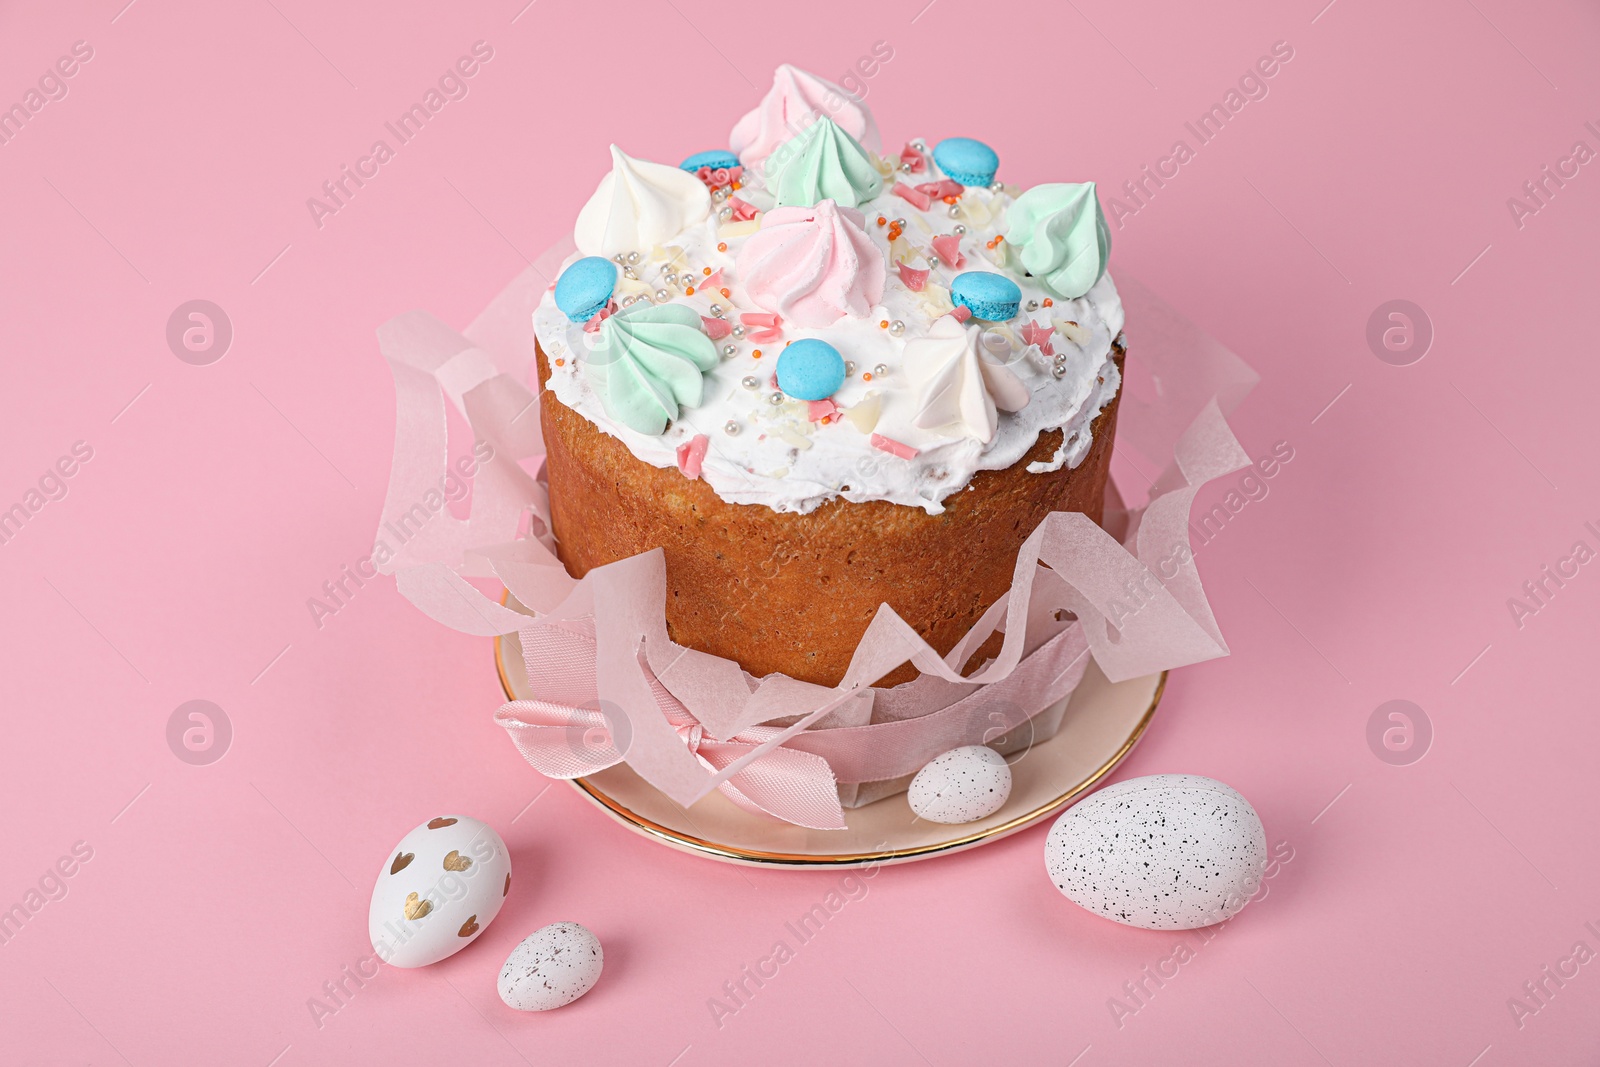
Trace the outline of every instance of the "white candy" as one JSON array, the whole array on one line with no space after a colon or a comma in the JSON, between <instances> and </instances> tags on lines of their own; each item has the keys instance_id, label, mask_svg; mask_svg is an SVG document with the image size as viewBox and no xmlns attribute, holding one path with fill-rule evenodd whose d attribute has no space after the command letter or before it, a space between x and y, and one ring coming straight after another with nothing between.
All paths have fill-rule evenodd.
<instances>
[{"instance_id":1,"label":"white candy","mask_svg":"<svg viewBox=\"0 0 1600 1067\"><path fill-rule=\"evenodd\" d=\"M369 911L369 935L375 951L384 962L397 967L419 967L444 959L472 942L499 912L510 886L511 865L509 851L497 832L481 821L463 816L440 816L414 829L387 855L374 888Z\"/></svg>"},{"instance_id":2,"label":"white candy","mask_svg":"<svg viewBox=\"0 0 1600 1067\"><path fill-rule=\"evenodd\" d=\"M603 967L603 952L600 942L590 930L575 922L558 922L540 929L523 940L509 955L499 977L497 986L500 997L511 1008L526 1011L544 1011L570 1004L590 990L599 978Z\"/></svg>"},{"instance_id":3,"label":"white candy","mask_svg":"<svg viewBox=\"0 0 1600 1067\"><path fill-rule=\"evenodd\" d=\"M1104 788L1065 812L1052 827L1045 845L1045 866L1053 883L1071 900L1090 911L1127 925L1152 929L1191 929L1214 924L1235 915L1259 889L1267 858L1264 829L1256 812L1240 794L1221 782L1195 775L1169 774L1132 779Z\"/></svg>"},{"instance_id":4,"label":"white candy","mask_svg":"<svg viewBox=\"0 0 1600 1067\"><path fill-rule=\"evenodd\" d=\"M908 803L917 816L933 822L955 824L970 822L992 814L1002 806L1009 796L1012 784L1011 768L1000 755L990 748L980 745L957 748L944 753L928 763L914 777L908 792Z\"/></svg>"}]
</instances>

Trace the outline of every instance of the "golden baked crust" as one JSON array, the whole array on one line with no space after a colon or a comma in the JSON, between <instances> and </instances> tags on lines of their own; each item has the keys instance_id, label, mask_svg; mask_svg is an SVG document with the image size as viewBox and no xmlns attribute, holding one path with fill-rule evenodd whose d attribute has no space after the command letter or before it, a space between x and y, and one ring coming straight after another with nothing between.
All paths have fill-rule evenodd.
<instances>
[{"instance_id":1,"label":"golden baked crust","mask_svg":"<svg viewBox=\"0 0 1600 1067\"><path fill-rule=\"evenodd\" d=\"M540 398L553 527L560 557L573 576L658 546L664 549L667 574L666 620L671 637L683 645L735 660L756 677L775 672L822 685L837 685L880 602L886 602L939 652L946 653L1010 584L1017 551L1039 522L1052 511L1080 511L1100 523L1121 391L1092 422L1093 444L1078 467L1031 475L1026 466L1051 457L1060 443L1061 431L1049 431L1010 469L977 472L967 489L951 494L941 515L882 501L856 503L835 499L805 515L725 502L702 480L685 478L677 469L651 466L544 388ZM879 682L890 685L916 677L909 663ZM541 349L537 358L541 385L549 379L549 365ZM1120 370L1124 353L1119 341L1112 351Z\"/></svg>"}]
</instances>

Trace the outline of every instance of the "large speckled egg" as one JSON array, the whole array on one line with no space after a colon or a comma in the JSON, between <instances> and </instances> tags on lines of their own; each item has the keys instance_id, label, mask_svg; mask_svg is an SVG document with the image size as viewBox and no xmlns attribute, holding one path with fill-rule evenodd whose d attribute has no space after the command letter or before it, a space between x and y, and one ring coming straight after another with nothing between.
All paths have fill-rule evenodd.
<instances>
[{"instance_id":1,"label":"large speckled egg","mask_svg":"<svg viewBox=\"0 0 1600 1067\"><path fill-rule=\"evenodd\" d=\"M522 941L509 955L499 977L497 986L500 997L511 1008L526 1011L542 1011L565 1006L583 995L597 982L603 967L603 951L598 938L583 925L571 922L558 922L540 929Z\"/></svg>"},{"instance_id":2,"label":"large speckled egg","mask_svg":"<svg viewBox=\"0 0 1600 1067\"><path fill-rule=\"evenodd\" d=\"M1003 757L988 747L979 745L961 747L945 752L924 766L914 777L908 791L908 802L914 813L929 821L947 824L967 823L987 816L998 810L1008 798L1012 785L1011 770Z\"/></svg>"},{"instance_id":3,"label":"large speckled egg","mask_svg":"<svg viewBox=\"0 0 1600 1067\"><path fill-rule=\"evenodd\" d=\"M397 967L419 967L444 959L471 943L497 915L510 888L511 868L509 851L500 836L486 824L470 817L445 815L430 820L408 833L386 858L374 888L369 911L369 935L376 953L384 962Z\"/></svg>"},{"instance_id":4,"label":"large speckled egg","mask_svg":"<svg viewBox=\"0 0 1600 1067\"><path fill-rule=\"evenodd\" d=\"M1072 901L1099 915L1127 925L1151 929L1191 929L1211 925L1235 915L1259 888L1267 857L1264 829L1256 812L1238 792L1216 780L1196 775L1166 774L1131 779L1104 788L1066 811L1053 825L1045 844L1045 865L1052 882Z\"/></svg>"}]
</instances>

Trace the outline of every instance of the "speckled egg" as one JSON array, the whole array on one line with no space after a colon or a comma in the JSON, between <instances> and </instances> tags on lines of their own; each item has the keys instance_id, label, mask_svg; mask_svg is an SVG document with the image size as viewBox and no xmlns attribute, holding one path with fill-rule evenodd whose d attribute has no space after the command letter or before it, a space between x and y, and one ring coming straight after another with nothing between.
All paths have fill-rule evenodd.
<instances>
[{"instance_id":1,"label":"speckled egg","mask_svg":"<svg viewBox=\"0 0 1600 1067\"><path fill-rule=\"evenodd\" d=\"M921 818L944 824L960 824L983 818L999 810L1009 796L1012 785L1011 770L1004 758L990 748L979 745L961 747L945 752L924 766L914 777L908 791L908 801L913 811Z\"/></svg>"},{"instance_id":2,"label":"speckled egg","mask_svg":"<svg viewBox=\"0 0 1600 1067\"><path fill-rule=\"evenodd\" d=\"M584 926L571 922L557 922L534 932L514 948L501 971L497 985L500 997L511 1008L526 1011L544 1011L563 1006L581 997L595 985L603 968L603 950L597 937Z\"/></svg>"},{"instance_id":3,"label":"speckled egg","mask_svg":"<svg viewBox=\"0 0 1600 1067\"><path fill-rule=\"evenodd\" d=\"M444 815L432 819L411 831L389 852L375 884L369 910L369 938L379 958L390 965L407 968L424 966L448 957L473 942L498 913L510 888L511 866L509 851L500 836L484 822L461 815Z\"/></svg>"},{"instance_id":4,"label":"speckled egg","mask_svg":"<svg viewBox=\"0 0 1600 1067\"><path fill-rule=\"evenodd\" d=\"M1045 866L1052 881L1070 900L1095 913L1126 925L1159 930L1200 928L1234 916L1259 888L1267 857L1264 829L1256 812L1238 792L1216 780L1196 775L1168 774L1131 779L1102 789L1066 811L1052 827L1045 845Z\"/></svg>"}]
</instances>

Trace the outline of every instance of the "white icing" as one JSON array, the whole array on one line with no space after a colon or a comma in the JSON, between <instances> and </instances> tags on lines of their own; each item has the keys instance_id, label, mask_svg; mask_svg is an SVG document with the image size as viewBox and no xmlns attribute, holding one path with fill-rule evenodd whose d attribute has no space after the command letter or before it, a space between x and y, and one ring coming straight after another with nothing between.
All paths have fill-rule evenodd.
<instances>
[{"instance_id":1,"label":"white icing","mask_svg":"<svg viewBox=\"0 0 1600 1067\"><path fill-rule=\"evenodd\" d=\"M661 436L646 436L610 420L592 385L577 370L595 336L568 322L547 291L534 314L535 332L552 366L549 387L560 401L627 445L634 456L657 467L676 467L676 448L703 433L710 441L700 476L726 501L805 513L838 496L853 502L882 500L939 513L947 496L966 487L977 470L1006 469L1021 460L1045 430L1062 429L1062 444L1050 459L1028 465L1033 474L1079 465L1091 446L1090 423L1121 387L1111 348L1123 327L1123 308L1109 273L1081 298L1061 301L1009 264L1003 243L991 251L986 243L1005 231L1005 213L1017 190L972 188L962 195L958 219L937 199L925 213L890 192L896 180L915 186L942 177L936 166L915 174L893 173L885 160L885 193L862 205L867 232L889 265L883 300L864 318L846 317L825 328L801 328L785 323L781 340L759 343L727 337L715 343L737 349L707 375L702 405L684 410ZM908 344L926 336L949 307L948 286L954 275L973 269L1001 270L1021 286L1023 309L1008 324L984 324L985 361L1003 359L1030 398L1019 412L998 415L992 439L983 441L961 429L918 426L918 398L906 366ZM756 223L719 223L714 215L666 238L638 245L637 280L619 278L618 302L665 288L705 317L717 303L736 325L742 312L759 312L741 286L734 260ZM791 400L770 404L777 357L784 343L813 336L834 345L855 368L833 399L843 411L827 425L810 421L808 404ZM958 270L938 263L928 242L960 222L968 228L959 245L966 262ZM668 270L700 280L706 267L718 272L730 295L698 289L692 297L664 282ZM1021 341L1020 328L1026 320L1055 328L1050 339L1063 376L1054 377L1051 358ZM894 267L897 257L931 270L923 292L908 290ZM908 461L871 445L872 433L918 449ZM891 246L879 217L907 220L903 236ZM749 186L734 194L758 206L772 202ZM906 324L900 337L878 324L897 320ZM740 384L749 375L760 383L754 391Z\"/></svg>"},{"instance_id":2,"label":"white icing","mask_svg":"<svg viewBox=\"0 0 1600 1067\"><path fill-rule=\"evenodd\" d=\"M993 439L997 426L997 410L1019 411L1031 401L1031 394L1012 370L979 355L981 328L977 325L964 326L949 315L937 319L924 337L909 341L905 348L908 377L916 388L915 426L965 435L986 443Z\"/></svg>"},{"instance_id":3,"label":"white icing","mask_svg":"<svg viewBox=\"0 0 1600 1067\"><path fill-rule=\"evenodd\" d=\"M583 255L606 256L638 248L649 249L672 238L686 228L704 221L711 214L711 194L698 178L675 167L634 159L612 144L613 166L578 215L574 235L576 245Z\"/></svg>"}]
</instances>

